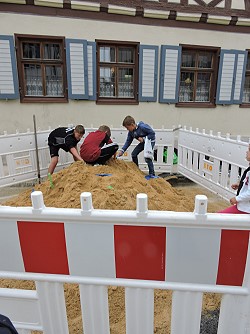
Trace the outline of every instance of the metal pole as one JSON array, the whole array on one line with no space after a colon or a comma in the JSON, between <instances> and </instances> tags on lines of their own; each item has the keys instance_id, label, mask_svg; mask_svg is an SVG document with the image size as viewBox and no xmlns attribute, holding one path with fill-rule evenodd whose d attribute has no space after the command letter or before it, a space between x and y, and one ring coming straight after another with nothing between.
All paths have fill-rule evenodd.
<instances>
[{"instance_id":1,"label":"metal pole","mask_svg":"<svg viewBox=\"0 0 250 334\"><path fill-rule=\"evenodd\" d=\"M35 138L35 143L36 153L36 157L37 171L39 185L41 183L40 168L39 161L38 148L37 137L36 126L36 122L35 115L33 115L34 132Z\"/></svg>"}]
</instances>

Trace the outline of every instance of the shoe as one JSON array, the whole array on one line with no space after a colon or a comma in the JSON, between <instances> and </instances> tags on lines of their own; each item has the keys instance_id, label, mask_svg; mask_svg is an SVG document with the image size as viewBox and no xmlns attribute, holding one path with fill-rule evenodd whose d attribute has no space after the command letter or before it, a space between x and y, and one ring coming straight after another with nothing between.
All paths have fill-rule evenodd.
<instances>
[{"instance_id":1,"label":"shoe","mask_svg":"<svg viewBox=\"0 0 250 334\"><path fill-rule=\"evenodd\" d=\"M145 176L146 180L158 178L160 177L150 174Z\"/></svg>"},{"instance_id":2,"label":"shoe","mask_svg":"<svg viewBox=\"0 0 250 334\"><path fill-rule=\"evenodd\" d=\"M49 172L47 176L48 176L48 179L50 183L50 188L53 189L54 187L53 178L52 180L52 176Z\"/></svg>"}]
</instances>

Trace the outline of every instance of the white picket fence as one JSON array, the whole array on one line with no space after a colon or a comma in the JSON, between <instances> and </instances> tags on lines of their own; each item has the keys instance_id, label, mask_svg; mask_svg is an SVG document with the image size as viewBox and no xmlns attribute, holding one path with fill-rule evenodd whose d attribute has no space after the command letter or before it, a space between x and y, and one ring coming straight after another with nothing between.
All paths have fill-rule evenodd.
<instances>
[{"instance_id":1,"label":"white picket fence","mask_svg":"<svg viewBox=\"0 0 250 334\"><path fill-rule=\"evenodd\" d=\"M36 147L35 132L19 133L8 135L7 133L0 136L0 145L1 149L0 158L0 187L8 186L22 182L37 180L39 176L43 177L47 175L47 171L50 160L48 145L48 136L51 130L50 128L49 130L43 131L38 130L36 133L37 137L37 150ZM157 155L155 163L155 171L159 173L166 172L173 173L174 169L173 160L174 144L176 131L173 129L161 129L156 131L156 143ZM112 140L117 143L118 143L121 148L127 138L127 131L123 129L112 129ZM73 162L72 156L62 150L60 152L59 162L56 171L68 166ZM136 144L135 140L122 158L122 159L131 161L131 153ZM139 160L140 168L147 171L148 168L141 154ZM168 149L167 161L163 163L163 156L164 148ZM84 139L88 133L97 129L95 128L87 128ZM82 140L79 144L79 148L82 142Z\"/></svg>"},{"instance_id":2,"label":"white picket fence","mask_svg":"<svg viewBox=\"0 0 250 334\"><path fill-rule=\"evenodd\" d=\"M146 194L137 194L137 210L95 210L92 206L92 198L90 193L81 193L81 209L64 209L48 208L44 206L42 192L31 193L32 207L0 207L0 278L35 281L36 290L25 290L0 288L0 310L10 318L21 334L30 334L32 330L41 331L45 334L69 334L63 284L78 283L80 291L80 300L84 334L110 334L108 291L108 286L120 286L125 287L126 334L154 334L154 289L172 290L171 334L200 334L203 293L208 292L222 295L217 334L250 334L250 268L249 243L250 221L249 215L207 214L207 196L197 195L195 201L195 209L193 213L184 213L148 210ZM122 248L124 265L120 270L127 270L126 262L129 258L129 254L123 250L128 249L129 242L124 249L124 240L121 248L115 248L112 254L107 255L106 244L112 244L107 236L110 231L133 228L143 231L153 228L166 238L163 252L157 253L155 248L158 244L158 240L148 239L142 246L143 238L136 241L139 245L137 251L145 246L144 261L157 262L157 257L167 260L159 262L159 270L166 266L163 272L164 276L161 280L143 279L133 279L133 272L127 278L118 277L118 265L115 269L117 273L112 278L112 269L106 276L102 276L105 266L110 267L110 261L116 263ZM67 253L70 271L68 275L39 273L39 267L45 264L39 262L36 273L27 271L28 264L36 254L29 252L25 260L25 247L36 247L35 242L22 241L22 228L26 228L29 223L34 227L49 229L52 223L56 226L64 223ZM89 275L74 275L74 270L82 270L82 254L86 252L90 263L98 258L94 250L97 242L99 246L98 252L103 270L88 262L86 270L100 270L100 275L93 277ZM244 233L245 251L234 243L234 237L229 248L224 242L224 237L229 233ZM101 229L100 241L90 237L92 242L82 242L83 231L93 232ZM71 242L72 235L82 236ZM114 231L113 244L117 242L117 236ZM78 253L72 251L72 247L80 248ZM231 263L241 263L241 269ZM24 264L23 270L15 270ZM233 247L237 254L232 253ZM19 237L21 242L15 242ZM145 272L150 270L149 265Z\"/></svg>"},{"instance_id":3,"label":"white picket fence","mask_svg":"<svg viewBox=\"0 0 250 334\"><path fill-rule=\"evenodd\" d=\"M230 184L237 182L244 171L247 167L247 163L245 159L245 153L248 147L249 138L243 140L240 136L233 138L228 134L224 135L220 133L214 134L210 130L207 134L205 130L181 128L176 129L156 129L155 161L154 162L156 173L167 173L172 174L177 172L226 199L232 198L233 192ZM47 139L51 129L44 131L37 131L37 148L36 150L35 132L19 133L9 135L5 134L0 137L0 144L1 148L0 159L0 188L23 182L34 180L47 176L47 170L50 160ZM124 144L127 135L127 131L123 129L112 129L112 137L113 141L118 143L120 147ZM60 160L56 170L66 167L73 162L72 156L61 149L60 156ZM131 153L136 144L135 140L121 159L131 161ZM139 156L139 165L141 170L147 172L148 168L141 153ZM173 160L174 148L178 148L178 165L174 165ZM166 163L163 157L165 148L168 151ZM90 132L96 130L95 128L90 128L86 130L86 135Z\"/></svg>"},{"instance_id":4,"label":"white picket fence","mask_svg":"<svg viewBox=\"0 0 250 334\"><path fill-rule=\"evenodd\" d=\"M213 134L212 130L207 134L204 129L200 132L197 128L194 132L191 127L188 129L185 127L179 131L178 142L178 172L213 192L218 194L225 199L231 199L233 192L230 186L234 183L238 182L244 171L248 166L246 159L246 151L248 150L249 138L241 139L241 135L236 138L232 138L229 134L223 136L221 133Z\"/></svg>"}]
</instances>

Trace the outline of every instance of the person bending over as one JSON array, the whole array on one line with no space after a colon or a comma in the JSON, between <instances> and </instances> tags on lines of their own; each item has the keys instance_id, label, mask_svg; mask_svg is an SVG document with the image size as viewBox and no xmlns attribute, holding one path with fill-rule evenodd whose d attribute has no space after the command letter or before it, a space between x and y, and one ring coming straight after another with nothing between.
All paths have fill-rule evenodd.
<instances>
[{"instance_id":1,"label":"person bending over","mask_svg":"<svg viewBox=\"0 0 250 334\"><path fill-rule=\"evenodd\" d=\"M97 131L91 132L87 135L85 139L80 148L80 156L86 163L94 165L95 164L105 164L107 160L108 160L115 154L118 149L118 144L112 142L111 138L111 132L110 128L106 125L101 125Z\"/></svg>"},{"instance_id":2,"label":"person bending over","mask_svg":"<svg viewBox=\"0 0 250 334\"><path fill-rule=\"evenodd\" d=\"M124 120L122 125L128 130L128 133L126 141L122 148L117 152L117 157L122 156L131 144L134 139L138 139L139 143L134 149L132 152L131 157L132 155L132 161L138 166L138 154L144 150L145 139L146 135L151 141L152 149L154 148L155 144L155 133L153 129L147 124L141 121L138 123L136 123L134 118L130 116L126 116ZM149 158L145 158L145 162L147 163L149 171L149 176L153 177L155 174L153 161Z\"/></svg>"},{"instance_id":3,"label":"person bending over","mask_svg":"<svg viewBox=\"0 0 250 334\"><path fill-rule=\"evenodd\" d=\"M85 133L85 129L84 129L83 125L78 125L75 127L60 127L55 129L49 134L48 141L49 148L50 152L51 160L50 164L48 168L48 176L53 174L59 159L59 150L62 149L67 152L71 153L75 161L83 161L77 150L77 145Z\"/></svg>"}]
</instances>

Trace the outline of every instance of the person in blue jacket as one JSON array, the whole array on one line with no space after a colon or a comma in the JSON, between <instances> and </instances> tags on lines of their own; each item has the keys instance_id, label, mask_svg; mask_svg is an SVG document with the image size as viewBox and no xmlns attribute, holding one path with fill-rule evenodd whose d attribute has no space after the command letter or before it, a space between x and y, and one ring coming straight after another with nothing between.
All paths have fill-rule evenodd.
<instances>
[{"instance_id":1,"label":"person in blue jacket","mask_svg":"<svg viewBox=\"0 0 250 334\"><path fill-rule=\"evenodd\" d=\"M122 124L128 131L128 133L126 141L122 148L117 152L117 157L122 156L131 144L134 139L138 139L139 143L134 149L132 152L131 157L132 155L132 161L138 166L138 154L144 150L145 139L146 135L151 141L152 149L154 148L155 144L155 131L147 124L141 121L138 123L136 123L134 118L130 116L126 116ZM155 174L153 161L149 158L145 158L145 162L147 163L149 171L149 176L154 178Z\"/></svg>"}]
</instances>

